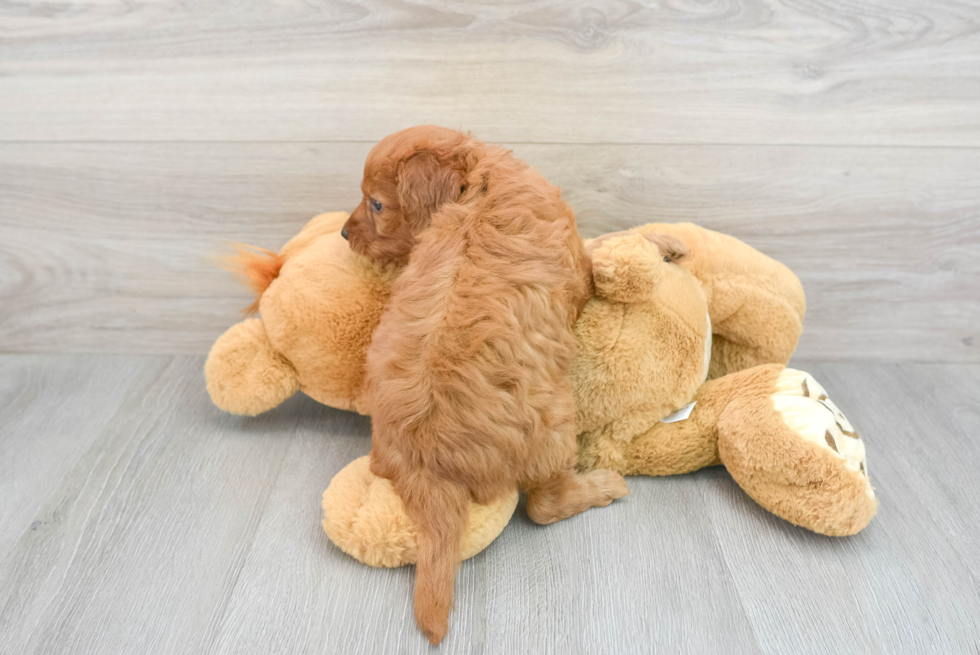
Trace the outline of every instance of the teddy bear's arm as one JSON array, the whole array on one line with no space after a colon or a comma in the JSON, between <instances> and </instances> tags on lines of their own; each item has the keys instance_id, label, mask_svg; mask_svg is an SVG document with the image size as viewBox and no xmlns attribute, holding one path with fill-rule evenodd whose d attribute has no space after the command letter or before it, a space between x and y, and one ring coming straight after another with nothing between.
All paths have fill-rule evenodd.
<instances>
[{"instance_id":1,"label":"teddy bear's arm","mask_svg":"<svg viewBox=\"0 0 980 655\"><path fill-rule=\"evenodd\" d=\"M263 322L259 319L251 318L232 326L213 345L205 365L205 374L208 391L216 407L233 414L254 416L277 406L296 393L300 387L295 368L271 347Z\"/></svg>"},{"instance_id":2,"label":"teddy bear's arm","mask_svg":"<svg viewBox=\"0 0 980 655\"><path fill-rule=\"evenodd\" d=\"M322 498L322 527L332 541L345 552L363 563L377 567L395 567L416 562L418 529L390 482L371 473L367 455L352 462L334 476ZM517 505L519 494L516 488L486 506L470 502L467 527L461 541L461 559L467 559L476 555L489 545L502 531L510 519Z\"/></svg>"},{"instance_id":3,"label":"teddy bear's arm","mask_svg":"<svg viewBox=\"0 0 980 655\"><path fill-rule=\"evenodd\" d=\"M751 276L730 276L715 281L709 312L712 317L713 340L709 374L711 379L767 363L787 363L795 349L802 331L802 316L786 297L770 290L756 278Z\"/></svg>"},{"instance_id":4,"label":"teddy bear's arm","mask_svg":"<svg viewBox=\"0 0 980 655\"><path fill-rule=\"evenodd\" d=\"M596 295L609 301L632 303L650 299L654 294L654 288L663 275L663 262L656 245L643 235L632 232L621 232L603 236L589 243L586 249L591 258Z\"/></svg>"}]
</instances>

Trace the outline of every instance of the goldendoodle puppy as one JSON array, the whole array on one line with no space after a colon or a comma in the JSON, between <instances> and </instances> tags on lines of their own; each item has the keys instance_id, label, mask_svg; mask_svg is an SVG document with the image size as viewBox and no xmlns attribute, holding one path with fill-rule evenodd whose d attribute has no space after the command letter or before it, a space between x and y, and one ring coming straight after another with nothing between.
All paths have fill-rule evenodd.
<instances>
[{"instance_id":1,"label":"goldendoodle puppy","mask_svg":"<svg viewBox=\"0 0 980 655\"><path fill-rule=\"evenodd\" d=\"M575 350L573 327L592 290L590 266L571 211L557 189L504 148L485 144L462 133L435 127L415 127L388 136L371 151L365 166L362 201L344 228L353 250L379 260L408 263L394 285L389 305L374 336L367 360L368 390L373 427L371 471L390 480L420 529L414 605L418 624L434 645L446 633L468 502L488 503L519 485L527 492L527 513L537 523L551 523L629 494L624 478L608 470L576 474L575 409L567 371Z\"/></svg>"}]
</instances>

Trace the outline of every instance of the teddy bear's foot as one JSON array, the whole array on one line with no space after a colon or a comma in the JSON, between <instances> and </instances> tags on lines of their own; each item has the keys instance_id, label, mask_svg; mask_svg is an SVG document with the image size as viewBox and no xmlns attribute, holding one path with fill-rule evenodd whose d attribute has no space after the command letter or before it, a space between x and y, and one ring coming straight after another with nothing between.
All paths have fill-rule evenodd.
<instances>
[{"instance_id":1,"label":"teddy bear's foot","mask_svg":"<svg viewBox=\"0 0 980 655\"><path fill-rule=\"evenodd\" d=\"M813 377L802 371L766 367L771 378L771 392L735 400L726 409L719 424L719 456L733 477L747 493L764 507L788 521L822 534L840 536L855 534L867 525L877 510L877 500L869 478L864 444L857 432Z\"/></svg>"},{"instance_id":2,"label":"teddy bear's foot","mask_svg":"<svg viewBox=\"0 0 980 655\"><path fill-rule=\"evenodd\" d=\"M866 482L869 478L864 442L821 385L808 373L793 369L785 368L777 379L777 388L772 398L775 407L785 421L799 436L836 454L847 468L861 473ZM871 498L875 498L873 489L868 483L864 492Z\"/></svg>"},{"instance_id":3,"label":"teddy bear's foot","mask_svg":"<svg viewBox=\"0 0 980 655\"><path fill-rule=\"evenodd\" d=\"M286 359L272 348L261 320L252 318L234 325L215 342L204 365L208 391L215 405L221 409L234 414L253 416L276 407L297 392L300 386L296 371Z\"/></svg>"},{"instance_id":4,"label":"teddy bear's foot","mask_svg":"<svg viewBox=\"0 0 980 655\"><path fill-rule=\"evenodd\" d=\"M371 474L368 455L352 462L335 475L322 497L323 528L332 541L346 553L366 564L378 567L395 567L416 562L418 528L406 512L403 501L395 492L389 480ZM470 503L469 520L461 542L462 559L468 559L486 548L503 530L515 510L519 495L516 487L512 493L487 505Z\"/></svg>"}]
</instances>

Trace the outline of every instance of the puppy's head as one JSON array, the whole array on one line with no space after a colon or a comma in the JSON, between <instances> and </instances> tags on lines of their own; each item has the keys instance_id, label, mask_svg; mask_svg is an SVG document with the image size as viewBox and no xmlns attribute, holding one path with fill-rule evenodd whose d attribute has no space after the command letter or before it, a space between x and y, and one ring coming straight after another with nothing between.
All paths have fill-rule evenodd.
<instances>
[{"instance_id":1,"label":"puppy's head","mask_svg":"<svg viewBox=\"0 0 980 655\"><path fill-rule=\"evenodd\" d=\"M458 200L464 189L466 173L473 160L474 141L466 135L456 131L433 126L419 126L400 131L388 136L376 145L369 154L365 163L361 202L351 214L342 231L352 250L384 263L405 261L414 246L416 238L430 223L432 215L445 203Z\"/></svg>"}]
</instances>

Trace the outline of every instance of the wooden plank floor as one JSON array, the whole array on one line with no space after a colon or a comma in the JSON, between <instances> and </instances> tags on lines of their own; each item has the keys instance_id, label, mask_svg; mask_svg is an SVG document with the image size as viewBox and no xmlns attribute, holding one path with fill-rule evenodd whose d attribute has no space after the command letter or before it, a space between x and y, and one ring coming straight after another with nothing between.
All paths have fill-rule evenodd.
<instances>
[{"instance_id":1,"label":"wooden plank floor","mask_svg":"<svg viewBox=\"0 0 980 655\"><path fill-rule=\"evenodd\" d=\"M425 653L431 650L415 627L411 609L412 569L380 570L363 566L332 546L319 527L319 495L339 468L369 450L369 421L298 397L257 420L230 417L211 406L202 384L202 358L183 356L0 355L0 647L1 653ZM546 528L532 524L520 508L500 538L462 568L446 653L854 652L861 653L968 653L980 647L980 496L975 469L980 453L980 365L836 363L800 365L821 380L867 439L871 477L881 500L880 513L863 533L845 540L822 537L785 523L755 505L720 467L673 478L630 478L632 497Z\"/></svg>"}]
</instances>

